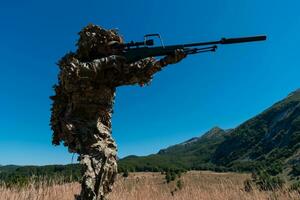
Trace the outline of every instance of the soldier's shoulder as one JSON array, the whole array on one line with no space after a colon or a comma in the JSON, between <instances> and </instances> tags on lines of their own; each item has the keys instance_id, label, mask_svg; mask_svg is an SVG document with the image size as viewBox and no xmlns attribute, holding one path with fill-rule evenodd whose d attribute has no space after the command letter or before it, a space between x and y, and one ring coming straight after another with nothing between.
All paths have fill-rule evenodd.
<instances>
[{"instance_id":1,"label":"soldier's shoulder","mask_svg":"<svg viewBox=\"0 0 300 200\"><path fill-rule=\"evenodd\" d=\"M79 62L78 58L77 58L75 53L71 52L70 52L65 55L59 60L58 65L59 66L61 70L68 70L72 68L74 68L75 65L76 67L76 63L80 63Z\"/></svg>"},{"instance_id":2,"label":"soldier's shoulder","mask_svg":"<svg viewBox=\"0 0 300 200\"><path fill-rule=\"evenodd\" d=\"M73 59L76 59L77 56L76 55L74 52L69 52L67 53L60 59L58 64L62 64L68 62Z\"/></svg>"}]
</instances>

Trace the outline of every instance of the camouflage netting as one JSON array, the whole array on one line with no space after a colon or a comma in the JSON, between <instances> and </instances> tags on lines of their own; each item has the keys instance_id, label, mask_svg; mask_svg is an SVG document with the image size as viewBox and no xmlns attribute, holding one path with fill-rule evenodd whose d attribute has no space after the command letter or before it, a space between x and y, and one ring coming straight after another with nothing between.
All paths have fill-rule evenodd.
<instances>
[{"instance_id":1,"label":"camouflage netting","mask_svg":"<svg viewBox=\"0 0 300 200\"><path fill-rule=\"evenodd\" d=\"M168 56L156 62L153 58L147 58L131 64L126 64L123 57L115 55L113 50L109 45L113 40L122 44L123 40L114 30L106 30L98 26L92 25L88 25L79 33L80 37L77 44L78 48L76 53L68 53L60 60L59 64L60 72L58 78L58 84L54 86L55 91L55 95L51 97L53 101L51 120L51 125L53 132L53 138L52 143L58 146L61 142L68 147L69 152L79 153L79 162L83 165L84 172L82 183L82 190L80 195L76 199L87 200L103 200L111 190L117 174L117 164L116 160L117 148L111 134L112 130L111 121L116 87L123 85L132 85L136 84L143 85L150 82L153 74L168 64L176 63L186 56L178 52L171 56Z\"/></svg>"}]
</instances>

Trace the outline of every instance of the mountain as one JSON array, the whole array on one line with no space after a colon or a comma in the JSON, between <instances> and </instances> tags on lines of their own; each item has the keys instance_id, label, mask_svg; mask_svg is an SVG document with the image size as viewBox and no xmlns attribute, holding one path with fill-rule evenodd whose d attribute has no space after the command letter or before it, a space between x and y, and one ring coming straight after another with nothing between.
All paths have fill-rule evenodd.
<instances>
[{"instance_id":1,"label":"mountain","mask_svg":"<svg viewBox=\"0 0 300 200\"><path fill-rule=\"evenodd\" d=\"M293 169L300 164L300 89L288 95L284 100L278 102L258 115L243 123L234 129L226 130L216 127L212 129L200 137L195 137L182 143L161 150L156 154L141 157L135 156L125 157L119 161L120 169L128 168L132 170L150 170L152 169L173 167L189 169L205 169L222 170L245 171L251 171L260 167L267 168L271 174L276 174L284 172L289 173L293 173Z\"/></svg>"},{"instance_id":2,"label":"mountain","mask_svg":"<svg viewBox=\"0 0 300 200\"><path fill-rule=\"evenodd\" d=\"M260 165L268 166L272 166L274 170L277 168L274 173L280 172L285 169L300 162L299 153L300 155L300 90L297 90L289 95L283 100L279 102L260 114L242 124L232 131L228 138L218 146L215 153L212 158L213 163L228 167L244 167L249 168Z\"/></svg>"},{"instance_id":3,"label":"mountain","mask_svg":"<svg viewBox=\"0 0 300 200\"><path fill-rule=\"evenodd\" d=\"M214 127L209 131L204 134L200 137L195 137L182 143L168 147L168 148L160 150L157 154L153 154L148 156L129 156L120 160L119 165L120 169L129 169L137 171L153 171L160 169L173 168L196 169L203 169L212 168L211 158L217 148L224 140L226 135L230 133L230 130L224 130L218 127Z\"/></svg>"},{"instance_id":4,"label":"mountain","mask_svg":"<svg viewBox=\"0 0 300 200\"><path fill-rule=\"evenodd\" d=\"M0 173L3 173L15 171L19 166L15 165L6 165L4 166L0 165Z\"/></svg>"}]
</instances>

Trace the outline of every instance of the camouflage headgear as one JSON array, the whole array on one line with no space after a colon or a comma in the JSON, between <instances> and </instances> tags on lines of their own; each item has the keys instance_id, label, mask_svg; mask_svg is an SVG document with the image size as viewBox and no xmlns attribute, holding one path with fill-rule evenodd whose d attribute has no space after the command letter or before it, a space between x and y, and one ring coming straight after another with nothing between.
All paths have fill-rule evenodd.
<instances>
[{"instance_id":1,"label":"camouflage headgear","mask_svg":"<svg viewBox=\"0 0 300 200\"><path fill-rule=\"evenodd\" d=\"M119 43L123 43L123 40L121 36L119 36L116 30L107 30L99 26L91 24L89 24L79 32L80 37L77 43L78 48L77 53L77 54L81 59L88 60L94 59L100 56L105 53L105 46L109 45L110 42L115 41Z\"/></svg>"}]
</instances>

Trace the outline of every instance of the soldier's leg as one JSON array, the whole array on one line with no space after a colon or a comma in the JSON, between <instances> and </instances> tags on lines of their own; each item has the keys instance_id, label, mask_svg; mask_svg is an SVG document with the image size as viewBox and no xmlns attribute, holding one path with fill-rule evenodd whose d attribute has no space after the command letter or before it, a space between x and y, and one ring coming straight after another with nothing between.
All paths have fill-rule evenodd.
<instances>
[{"instance_id":1,"label":"soldier's leg","mask_svg":"<svg viewBox=\"0 0 300 200\"><path fill-rule=\"evenodd\" d=\"M111 190L113 184L115 180L117 173L116 148L115 142L112 139L110 135L108 138L103 139L92 145L90 147L87 152L89 152L88 154L80 155L80 162L83 166L84 173L83 174L81 197L82 200L104 200L107 195Z\"/></svg>"}]
</instances>

